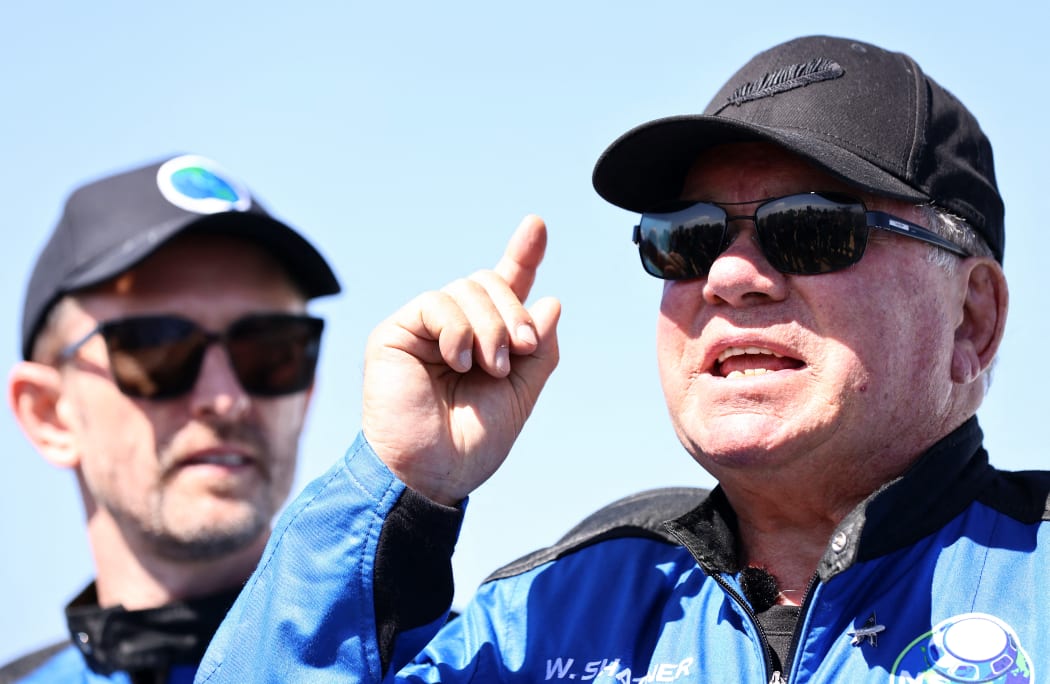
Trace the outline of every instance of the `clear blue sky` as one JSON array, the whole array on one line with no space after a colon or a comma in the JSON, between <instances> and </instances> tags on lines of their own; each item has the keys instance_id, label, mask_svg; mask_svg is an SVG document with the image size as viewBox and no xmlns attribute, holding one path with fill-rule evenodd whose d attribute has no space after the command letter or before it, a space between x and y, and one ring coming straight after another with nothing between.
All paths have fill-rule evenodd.
<instances>
[{"instance_id":1,"label":"clear blue sky","mask_svg":"<svg viewBox=\"0 0 1050 684\"><path fill-rule=\"evenodd\" d=\"M473 496L456 558L457 602L464 602L487 571L559 536L585 513L632 490L663 485L710 485L710 478L683 452L671 433L655 372L653 330L661 284L643 274L629 235L634 216L606 204L590 188L590 168L605 146L625 130L650 118L699 111L727 77L757 51L801 34L826 33L862 39L910 53L934 77L971 107L994 143L1000 185L1007 204L1006 270L1013 289L1009 325L992 389L980 414L994 462L1009 470L1044 467L1048 453L1039 436L1049 403L1030 357L1050 336L1043 294L1048 217L1038 212L1047 195L1047 3L1000 3L843 0L836 3L534 0L526 3L201 2L9 2L0 11L0 225L8 266L0 272L0 319L8 323L0 366L15 362L24 279L70 188L88 179L178 150L210 155L244 180L273 211L300 228L333 260L346 292L315 307L329 321L318 394L302 445L298 488L340 455L358 429L362 344L372 326L416 293L494 263L520 217L531 211L548 219L549 255L533 292L562 298L561 363L507 465ZM0 661L63 634L62 607L93 574L72 474L49 467L29 446L6 410L2 410L0 476Z\"/></svg>"}]
</instances>

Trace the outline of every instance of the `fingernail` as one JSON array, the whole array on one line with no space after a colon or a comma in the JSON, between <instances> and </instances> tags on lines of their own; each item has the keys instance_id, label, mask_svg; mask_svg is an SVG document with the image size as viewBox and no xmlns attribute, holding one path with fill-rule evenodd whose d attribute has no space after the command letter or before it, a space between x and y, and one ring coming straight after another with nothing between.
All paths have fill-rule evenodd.
<instances>
[{"instance_id":1,"label":"fingernail","mask_svg":"<svg viewBox=\"0 0 1050 684\"><path fill-rule=\"evenodd\" d=\"M495 357L495 367L500 376L508 375L510 369L509 348L506 346L502 346L497 349Z\"/></svg>"},{"instance_id":2,"label":"fingernail","mask_svg":"<svg viewBox=\"0 0 1050 684\"><path fill-rule=\"evenodd\" d=\"M472 349L467 349L460 352L458 358L461 370L466 371L470 369L472 365Z\"/></svg>"},{"instance_id":3,"label":"fingernail","mask_svg":"<svg viewBox=\"0 0 1050 684\"><path fill-rule=\"evenodd\" d=\"M529 344L534 345L538 343L537 337L531 325L526 324L522 324L517 327L516 334L519 340L520 341Z\"/></svg>"}]
</instances>

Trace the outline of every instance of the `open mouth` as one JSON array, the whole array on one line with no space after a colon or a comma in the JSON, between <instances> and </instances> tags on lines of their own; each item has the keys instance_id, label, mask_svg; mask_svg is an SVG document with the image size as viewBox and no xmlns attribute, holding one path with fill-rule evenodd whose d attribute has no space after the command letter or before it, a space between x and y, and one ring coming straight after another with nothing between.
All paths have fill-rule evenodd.
<instances>
[{"instance_id":1,"label":"open mouth","mask_svg":"<svg viewBox=\"0 0 1050 684\"><path fill-rule=\"evenodd\" d=\"M235 468L253 465L253 459L242 453L217 451L198 454L191 457L187 458L179 463L180 467L199 465L211 465L220 466L228 468Z\"/></svg>"},{"instance_id":2,"label":"open mouth","mask_svg":"<svg viewBox=\"0 0 1050 684\"><path fill-rule=\"evenodd\" d=\"M724 350L718 357L712 372L716 376L732 379L756 376L786 370L795 370L801 368L805 365L803 361L783 355L766 348L749 346L747 347L730 347Z\"/></svg>"},{"instance_id":3,"label":"open mouth","mask_svg":"<svg viewBox=\"0 0 1050 684\"><path fill-rule=\"evenodd\" d=\"M247 465L252 462L250 458L242 454L206 454L208 455L185 459L182 464L189 465L201 464L224 465L229 468L234 468L238 465Z\"/></svg>"}]
</instances>

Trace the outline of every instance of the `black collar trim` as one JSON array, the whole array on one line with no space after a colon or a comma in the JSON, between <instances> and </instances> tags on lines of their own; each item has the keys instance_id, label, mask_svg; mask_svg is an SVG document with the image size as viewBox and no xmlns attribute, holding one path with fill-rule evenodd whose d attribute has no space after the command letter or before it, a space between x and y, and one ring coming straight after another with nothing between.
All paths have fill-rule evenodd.
<instances>
[{"instance_id":1,"label":"black collar trim","mask_svg":"<svg viewBox=\"0 0 1050 684\"><path fill-rule=\"evenodd\" d=\"M207 597L177 602L153 609L129 611L120 606L103 608L98 605L96 587L93 582L66 607L66 616L72 642L81 652L92 670L106 675L115 671L161 670L180 664L197 664L203 656L209 642L239 593L240 588Z\"/></svg>"},{"instance_id":2,"label":"black collar trim","mask_svg":"<svg viewBox=\"0 0 1050 684\"><path fill-rule=\"evenodd\" d=\"M981 445L983 436L976 418L972 418L934 445L903 475L885 485L859 504L837 527L818 566L818 574L824 582L856 562L872 559L909 545L938 529L965 509L994 480L996 471L988 464L988 455ZM684 515L665 523L666 528L686 546L706 571L732 573L740 572L736 546L737 518L719 486L702 504ZM1046 507L1044 496L1041 506Z\"/></svg>"},{"instance_id":3,"label":"black collar trim","mask_svg":"<svg viewBox=\"0 0 1050 684\"><path fill-rule=\"evenodd\" d=\"M903 474L885 485L859 504L838 526L817 569L822 580L826 581L856 562L869 560L910 545L938 530L968 507L993 480L996 472L989 464L987 453L981 444L983 437L976 418L972 417L960 427L935 444Z\"/></svg>"}]
</instances>

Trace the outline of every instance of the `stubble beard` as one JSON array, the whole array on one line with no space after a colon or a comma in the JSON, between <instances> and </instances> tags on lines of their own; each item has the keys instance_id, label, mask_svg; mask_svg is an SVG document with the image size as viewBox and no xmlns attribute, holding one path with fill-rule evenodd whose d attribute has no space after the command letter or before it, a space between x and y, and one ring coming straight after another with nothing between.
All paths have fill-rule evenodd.
<instances>
[{"instance_id":1,"label":"stubble beard","mask_svg":"<svg viewBox=\"0 0 1050 684\"><path fill-rule=\"evenodd\" d=\"M252 445L256 457L254 465L259 479L258 488L244 498L227 497L217 492L203 492L191 495L168 497L173 477L166 473L152 505L151 522L141 530L143 542L151 548L157 557L180 563L216 560L240 551L253 544L268 531L279 502L274 501L275 496L272 467L275 457L267 447L266 439L254 428L240 424L220 424L212 426L218 440ZM162 463L176 463L178 450L173 439L156 446ZM198 508L193 498L210 498ZM205 507L216 509L206 513L199 510ZM221 506L215 507L215 499L222 499Z\"/></svg>"},{"instance_id":2,"label":"stubble beard","mask_svg":"<svg viewBox=\"0 0 1050 684\"><path fill-rule=\"evenodd\" d=\"M180 529L176 526L169 524L162 524L144 531L144 540L154 551L157 556L166 560L180 563L210 561L234 554L253 544L269 527L269 516L263 516L257 507L252 506L248 517L239 521L235 524L211 525L203 525L191 530Z\"/></svg>"}]
</instances>

